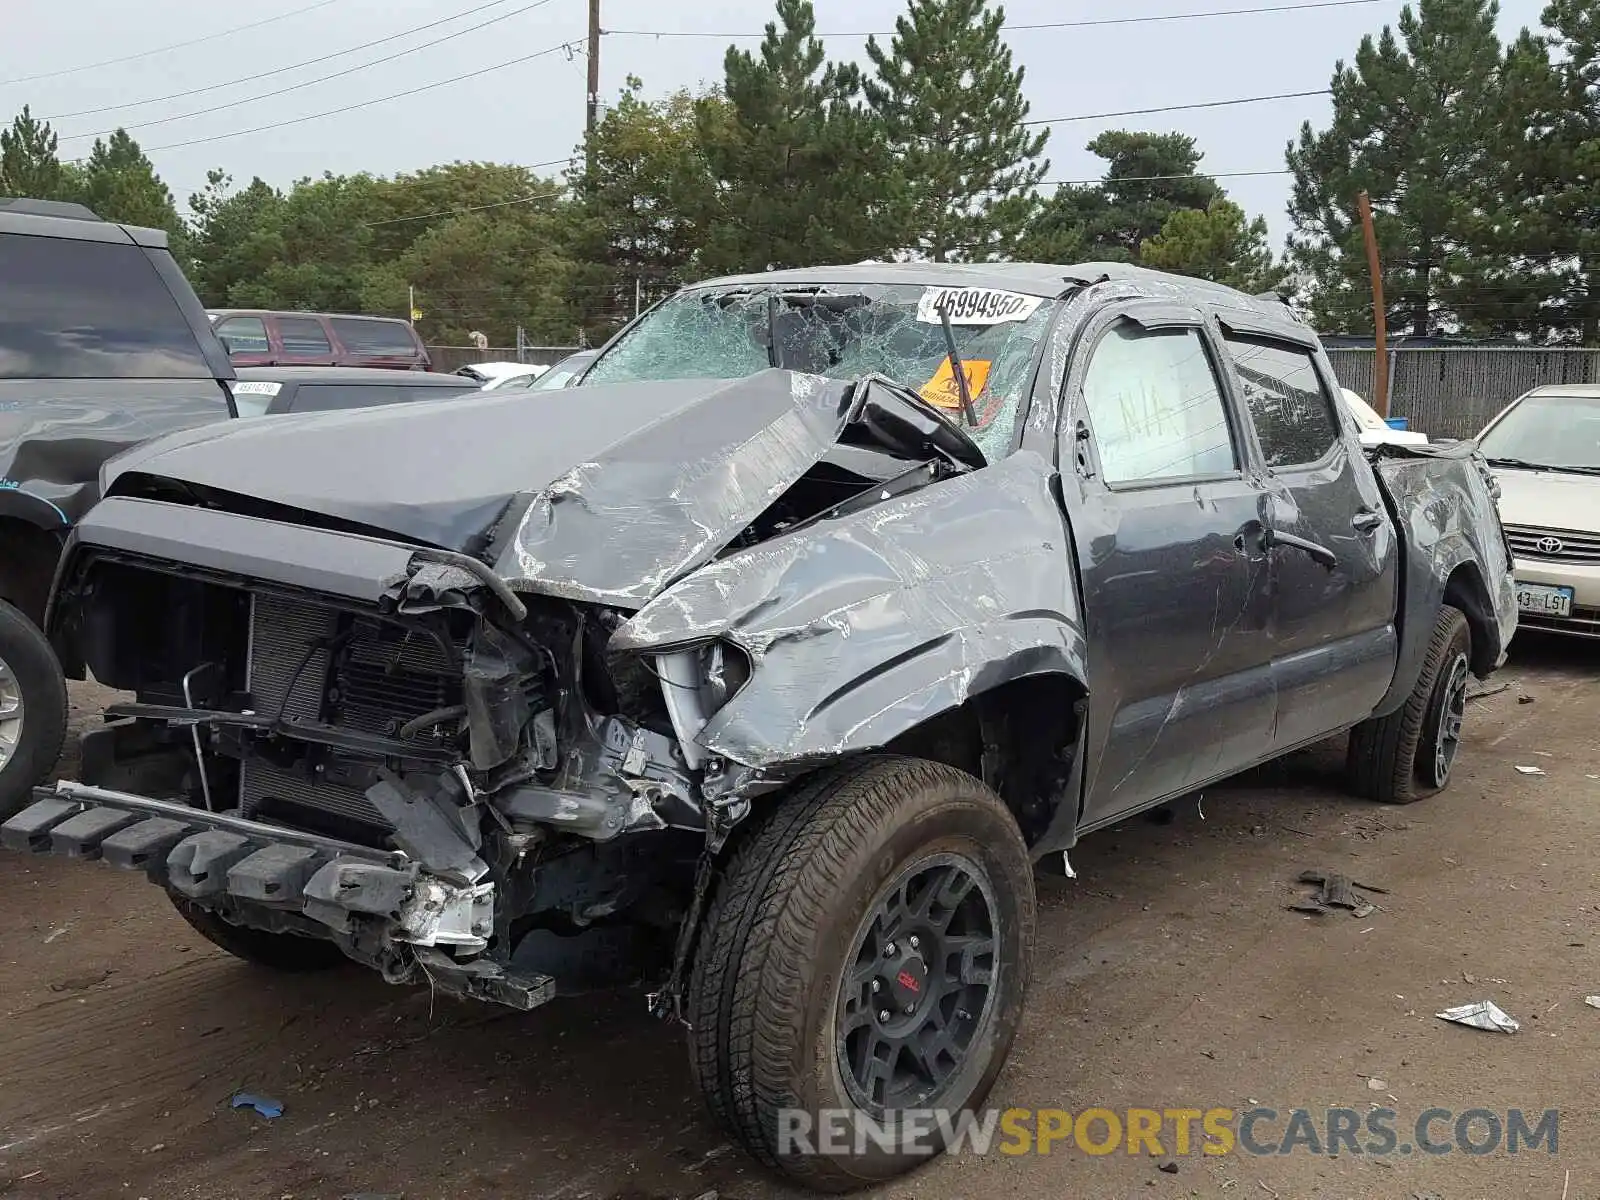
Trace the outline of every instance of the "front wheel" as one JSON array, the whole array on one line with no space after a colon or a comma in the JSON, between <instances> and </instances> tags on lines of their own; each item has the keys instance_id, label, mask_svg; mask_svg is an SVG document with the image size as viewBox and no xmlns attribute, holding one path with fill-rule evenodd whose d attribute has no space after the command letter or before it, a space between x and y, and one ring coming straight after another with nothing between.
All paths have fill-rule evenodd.
<instances>
[{"instance_id":1,"label":"front wheel","mask_svg":"<svg viewBox=\"0 0 1600 1200\"><path fill-rule=\"evenodd\" d=\"M1458 608L1441 606L1421 671L1411 695L1400 709L1385 717L1371 719L1351 731L1346 769L1352 791L1382 803L1407 804L1432 796L1447 787L1460 748L1470 676L1471 634L1466 617Z\"/></svg>"},{"instance_id":2,"label":"front wheel","mask_svg":"<svg viewBox=\"0 0 1600 1200\"><path fill-rule=\"evenodd\" d=\"M65 680L55 655L45 635L15 607L0 600L0 821L14 814L27 804L33 789L58 763L66 734L68 701Z\"/></svg>"},{"instance_id":3,"label":"front wheel","mask_svg":"<svg viewBox=\"0 0 1600 1200\"><path fill-rule=\"evenodd\" d=\"M859 759L819 775L786 799L733 855L707 916L688 994L691 1066L713 1114L753 1156L812 1188L838 1192L893 1178L940 1152L967 1112L982 1104L1002 1067L1021 1020L1036 910L1031 864L1017 826L998 796L973 777L944 765L904 758Z\"/></svg>"}]
</instances>

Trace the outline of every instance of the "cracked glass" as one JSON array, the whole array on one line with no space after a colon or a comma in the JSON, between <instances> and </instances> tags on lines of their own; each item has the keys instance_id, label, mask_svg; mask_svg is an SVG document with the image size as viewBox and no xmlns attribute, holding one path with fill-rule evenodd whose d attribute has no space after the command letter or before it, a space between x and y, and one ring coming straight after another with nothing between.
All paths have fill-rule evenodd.
<instances>
[{"instance_id":1,"label":"cracked glass","mask_svg":"<svg viewBox=\"0 0 1600 1200\"><path fill-rule=\"evenodd\" d=\"M826 288L767 288L697 289L678 294L649 314L593 365L583 385L689 378L729 379L750 375L774 366L844 380L877 373L911 388L956 424L965 427L954 371L930 294L948 290L915 286L843 285ZM950 289L951 329L969 386L976 423L968 432L992 462L1010 453L1037 350L1055 313L1055 301L983 289Z\"/></svg>"}]
</instances>

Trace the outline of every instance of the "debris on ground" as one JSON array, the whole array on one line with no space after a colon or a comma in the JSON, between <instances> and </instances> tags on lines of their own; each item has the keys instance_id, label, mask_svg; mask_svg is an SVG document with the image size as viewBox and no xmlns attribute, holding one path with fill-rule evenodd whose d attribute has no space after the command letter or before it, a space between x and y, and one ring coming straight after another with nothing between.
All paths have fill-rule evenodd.
<instances>
[{"instance_id":1,"label":"debris on ground","mask_svg":"<svg viewBox=\"0 0 1600 1200\"><path fill-rule=\"evenodd\" d=\"M1546 772L1541 768L1534 766L1517 765L1513 768L1519 773L1528 776L1545 776Z\"/></svg>"},{"instance_id":2,"label":"debris on ground","mask_svg":"<svg viewBox=\"0 0 1600 1200\"><path fill-rule=\"evenodd\" d=\"M1357 894L1357 889L1380 894L1388 894L1387 889L1358 882L1340 874L1319 870L1309 870L1301 873L1298 882L1317 885L1317 890L1305 899L1288 906L1291 910L1319 914L1331 913L1336 909L1345 909L1358 918L1369 916L1378 908L1373 902Z\"/></svg>"},{"instance_id":3,"label":"debris on ground","mask_svg":"<svg viewBox=\"0 0 1600 1200\"><path fill-rule=\"evenodd\" d=\"M1439 1019L1488 1031L1512 1034L1519 1031L1521 1025L1491 1001L1486 1000L1447 1009L1435 1014Z\"/></svg>"},{"instance_id":4,"label":"debris on ground","mask_svg":"<svg viewBox=\"0 0 1600 1200\"><path fill-rule=\"evenodd\" d=\"M1173 1160L1166 1160L1159 1164L1157 1168L1160 1172L1174 1175L1179 1173L1179 1166L1177 1162Z\"/></svg>"},{"instance_id":5,"label":"debris on ground","mask_svg":"<svg viewBox=\"0 0 1600 1200\"><path fill-rule=\"evenodd\" d=\"M1500 694L1510 690L1511 685L1508 681L1497 685L1469 693L1466 698L1469 701L1477 700Z\"/></svg>"},{"instance_id":6,"label":"debris on ground","mask_svg":"<svg viewBox=\"0 0 1600 1200\"><path fill-rule=\"evenodd\" d=\"M1378 1092L1387 1091L1389 1085L1383 1079L1376 1077L1369 1077L1367 1081L1367 1087L1371 1090Z\"/></svg>"},{"instance_id":7,"label":"debris on ground","mask_svg":"<svg viewBox=\"0 0 1600 1200\"><path fill-rule=\"evenodd\" d=\"M275 1119L281 1116L284 1110L281 1102L274 1099L249 1093L242 1092L233 1095L230 1106L235 1109L244 1108L251 1108L264 1118Z\"/></svg>"},{"instance_id":8,"label":"debris on ground","mask_svg":"<svg viewBox=\"0 0 1600 1200\"><path fill-rule=\"evenodd\" d=\"M1585 997L1585 1004L1593 1008L1600 1009L1600 995L1592 995Z\"/></svg>"}]
</instances>

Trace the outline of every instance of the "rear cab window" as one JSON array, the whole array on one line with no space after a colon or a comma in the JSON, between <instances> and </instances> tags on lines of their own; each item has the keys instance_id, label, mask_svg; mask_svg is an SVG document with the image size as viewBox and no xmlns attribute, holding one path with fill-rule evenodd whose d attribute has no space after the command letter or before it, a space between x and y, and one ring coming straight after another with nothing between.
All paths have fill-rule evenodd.
<instances>
[{"instance_id":1,"label":"rear cab window","mask_svg":"<svg viewBox=\"0 0 1600 1200\"><path fill-rule=\"evenodd\" d=\"M1125 318L1111 327L1094 347L1084 378L1083 394L1104 481L1110 487L1126 487L1232 475L1239 466L1224 399L1202 334L1193 328L1147 330Z\"/></svg>"},{"instance_id":2,"label":"rear cab window","mask_svg":"<svg viewBox=\"0 0 1600 1200\"><path fill-rule=\"evenodd\" d=\"M204 379L215 377L187 317L145 250L133 244L76 240L7 232L0 238L0 374L0 378L55 379Z\"/></svg>"},{"instance_id":3,"label":"rear cab window","mask_svg":"<svg viewBox=\"0 0 1600 1200\"><path fill-rule=\"evenodd\" d=\"M1224 338L1241 386L1242 396L1256 431L1266 466L1275 469L1309 466L1324 460L1341 436L1342 427L1312 351L1283 342L1228 333Z\"/></svg>"},{"instance_id":4,"label":"rear cab window","mask_svg":"<svg viewBox=\"0 0 1600 1200\"><path fill-rule=\"evenodd\" d=\"M416 358L420 356L420 348L410 327L398 322L355 318L336 317L331 320L332 329L348 353L373 356Z\"/></svg>"}]
</instances>

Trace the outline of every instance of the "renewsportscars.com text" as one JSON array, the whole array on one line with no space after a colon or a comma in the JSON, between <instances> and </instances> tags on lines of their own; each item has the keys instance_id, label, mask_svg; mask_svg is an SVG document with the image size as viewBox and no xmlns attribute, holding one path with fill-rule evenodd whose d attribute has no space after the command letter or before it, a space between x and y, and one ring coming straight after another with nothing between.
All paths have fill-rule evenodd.
<instances>
[{"instance_id":1,"label":"renewsportscars.com text","mask_svg":"<svg viewBox=\"0 0 1600 1200\"><path fill-rule=\"evenodd\" d=\"M1409 1118L1390 1108L1277 1109L1257 1106L1249 1109L1187 1108L988 1109L980 1111L900 1110L878 1119L854 1109L830 1109L816 1114L789 1108L778 1113L778 1152L783 1155L860 1155L865 1153L1007 1155L1078 1153L1090 1155L1185 1156L1197 1147L1203 1155L1364 1155L1372 1157L1540 1152L1558 1154L1559 1111L1426 1108Z\"/></svg>"}]
</instances>

